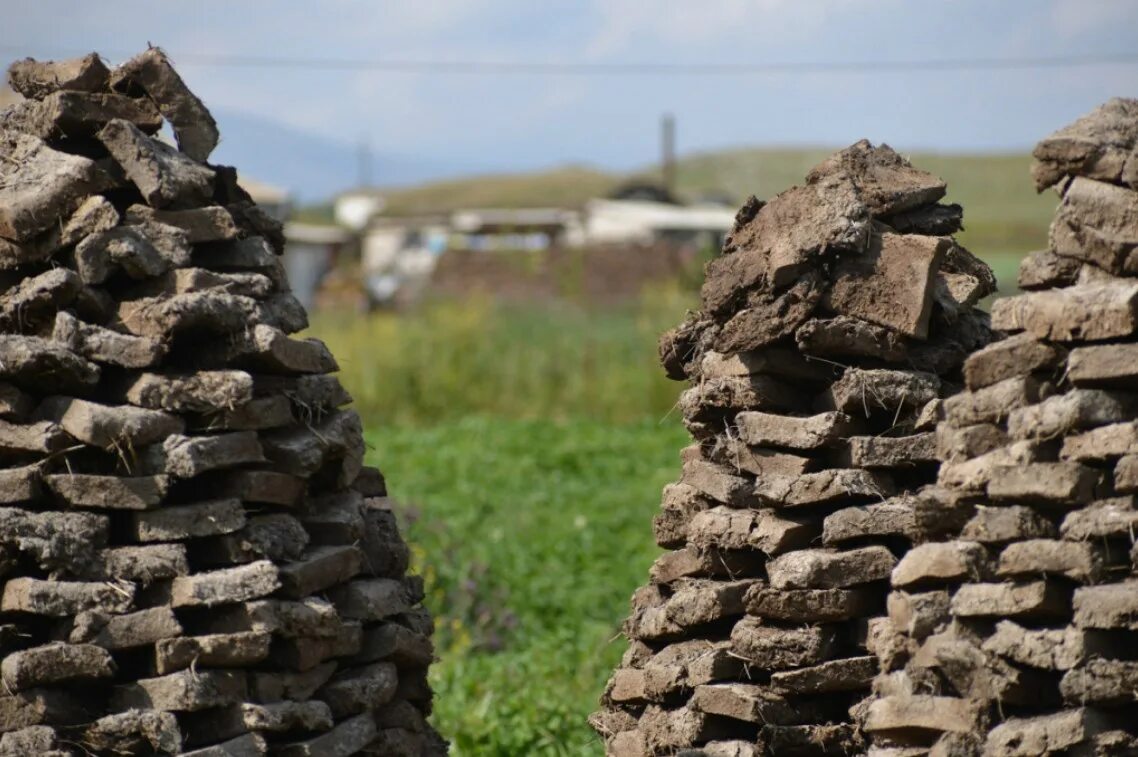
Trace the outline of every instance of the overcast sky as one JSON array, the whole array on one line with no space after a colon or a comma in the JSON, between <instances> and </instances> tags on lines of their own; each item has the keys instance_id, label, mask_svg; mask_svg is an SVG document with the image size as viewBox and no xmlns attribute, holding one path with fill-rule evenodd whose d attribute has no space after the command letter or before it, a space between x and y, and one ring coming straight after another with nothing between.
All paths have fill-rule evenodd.
<instances>
[{"instance_id":1,"label":"overcast sky","mask_svg":"<svg viewBox=\"0 0 1138 757\"><path fill-rule=\"evenodd\" d=\"M781 75L677 76L468 75L440 73L209 66L193 63L193 55L214 54L308 58L624 63L779 63L1059 56L1138 52L1138 2L1124 0L580 0L409 0L405 2L295 1L170 3L157 0L1 0L0 45L8 58L26 55L43 58L97 49L113 62L152 43L165 47L193 88L221 116L255 116L349 146L366 137L377 154L434 163L446 170L468 167L514 169L577 161L626 169L656 160L657 119L664 110L676 114L681 153L736 145L845 144L864 136L906 149L1020 150L1112 95L1138 96L1138 64L1038 70Z\"/></svg>"}]
</instances>

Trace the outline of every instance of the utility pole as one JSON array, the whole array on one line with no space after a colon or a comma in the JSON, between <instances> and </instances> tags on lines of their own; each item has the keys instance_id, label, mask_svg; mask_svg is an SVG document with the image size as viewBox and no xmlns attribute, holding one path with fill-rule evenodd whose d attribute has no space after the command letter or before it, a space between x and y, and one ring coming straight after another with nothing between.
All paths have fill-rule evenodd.
<instances>
[{"instance_id":1,"label":"utility pole","mask_svg":"<svg viewBox=\"0 0 1138 757\"><path fill-rule=\"evenodd\" d=\"M665 188L669 193L674 193L675 187L675 120L672 114L663 114L661 121L661 165L662 181Z\"/></svg>"}]
</instances>

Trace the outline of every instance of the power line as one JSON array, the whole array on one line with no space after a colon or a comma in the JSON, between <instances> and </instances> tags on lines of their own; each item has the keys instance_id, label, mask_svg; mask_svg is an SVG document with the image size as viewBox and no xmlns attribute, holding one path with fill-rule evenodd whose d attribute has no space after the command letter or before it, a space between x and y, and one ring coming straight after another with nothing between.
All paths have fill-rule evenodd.
<instances>
[{"instance_id":1,"label":"power line","mask_svg":"<svg viewBox=\"0 0 1138 757\"><path fill-rule=\"evenodd\" d=\"M176 64L183 66L280 69L367 70L388 73L417 73L479 75L663 76L760 76L767 75L901 73L908 72L1026 70L1138 64L1138 53L1112 53L1071 56L1001 58L976 57L959 59L735 63L630 62L626 63L513 61L313 58L207 53L183 53L168 51ZM26 54L27 47L8 45L0 47L6 54ZM127 59L131 54L110 53L104 57ZM85 53L73 51L67 54L81 55Z\"/></svg>"}]
</instances>

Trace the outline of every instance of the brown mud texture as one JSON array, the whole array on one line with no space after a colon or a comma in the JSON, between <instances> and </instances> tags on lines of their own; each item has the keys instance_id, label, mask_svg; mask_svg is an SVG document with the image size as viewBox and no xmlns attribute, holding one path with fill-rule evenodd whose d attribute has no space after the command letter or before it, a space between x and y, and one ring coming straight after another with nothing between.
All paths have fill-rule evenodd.
<instances>
[{"instance_id":1,"label":"brown mud texture","mask_svg":"<svg viewBox=\"0 0 1138 757\"><path fill-rule=\"evenodd\" d=\"M447 748L426 722L432 702L426 674L433 654L421 579L407 575L408 557L379 471L365 466L361 422L335 375L337 362L320 341L289 336L307 327L307 313L290 293L280 260L283 230L240 190L235 169L206 162L219 137L215 122L159 49L153 48L112 69L96 55L62 62L19 61L9 69L9 82L25 99L0 114L0 658L0 756L110 755L253 756L437 755ZM165 123L178 146L156 136Z\"/></svg>"},{"instance_id":2,"label":"brown mud texture","mask_svg":"<svg viewBox=\"0 0 1138 757\"><path fill-rule=\"evenodd\" d=\"M666 550L651 567L649 582L635 592L624 629L630 645L590 721L614 757L864 754L871 746L859 723L878 676L881 631L889 622L889 580L906 552L950 526L917 495L938 476L936 426L947 398L960 391L964 358L993 339L988 316L975 305L996 289L990 269L952 239L962 222L962 208L942 203L945 182L913 166L887 146L861 141L811 169L805 182L763 203L753 198L741 209L721 255L707 266L701 309L660 340L661 360L670 377L690 383L679 404L694 443L682 452L682 476L667 487L653 528L657 543Z\"/></svg>"}]
</instances>

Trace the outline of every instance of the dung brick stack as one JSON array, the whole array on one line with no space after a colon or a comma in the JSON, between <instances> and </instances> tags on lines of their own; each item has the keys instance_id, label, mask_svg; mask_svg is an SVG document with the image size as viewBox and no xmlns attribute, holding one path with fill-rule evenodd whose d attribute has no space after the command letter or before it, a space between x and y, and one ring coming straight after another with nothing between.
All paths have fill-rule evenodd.
<instances>
[{"instance_id":1,"label":"dung brick stack","mask_svg":"<svg viewBox=\"0 0 1138 757\"><path fill-rule=\"evenodd\" d=\"M806 182L762 204L753 198L743 207L719 257L707 267L701 310L661 340L661 358L670 377L691 382L679 403L696 444L684 450L681 480L666 487L654 528L657 543L668 550L651 568L651 581L635 593L625 630L631 644L591 721L612 756L698 754L721 757L858 753L864 746L849 709L866 697L879 665L870 628L884 621L889 575L926 517L913 493L936 478L935 427L943 397L955 390L964 356L989 340L987 317L973 306L995 288L991 271L950 238L962 222L960 206L939 204L946 185L890 150L862 141L812 169Z\"/></svg>"},{"instance_id":2,"label":"dung brick stack","mask_svg":"<svg viewBox=\"0 0 1138 757\"><path fill-rule=\"evenodd\" d=\"M890 755L933 754L955 755L1138 754L1138 581L1134 543L1138 522L1138 343L1138 100L1114 100L1037 145L1034 172L1039 190L1054 186L1062 198L1051 228L1050 250L1027 257L1020 269L1019 285L1029 292L994 303L991 325L1011 335L973 354L963 366L968 390L947 400L937 439L944 461L936 488L927 491L928 505L953 535L916 546L894 569L889 606L892 625L879 629L884 673L874 686L880 698L864 708L865 732Z\"/></svg>"},{"instance_id":3,"label":"dung brick stack","mask_svg":"<svg viewBox=\"0 0 1138 757\"><path fill-rule=\"evenodd\" d=\"M0 755L282 755L424 755L446 749L423 720L430 708L431 620L421 606L422 583L405 575L408 560L378 471L364 466L360 419L335 376L336 362L321 342L287 336L306 327L306 313L289 292L280 261L282 232L237 185L234 169L205 162L219 138L214 121L156 48L110 71L96 55L60 63L18 62L9 69L10 84L28 99L0 114L0 673ZM165 121L177 139L177 149L154 137Z\"/></svg>"}]
</instances>

